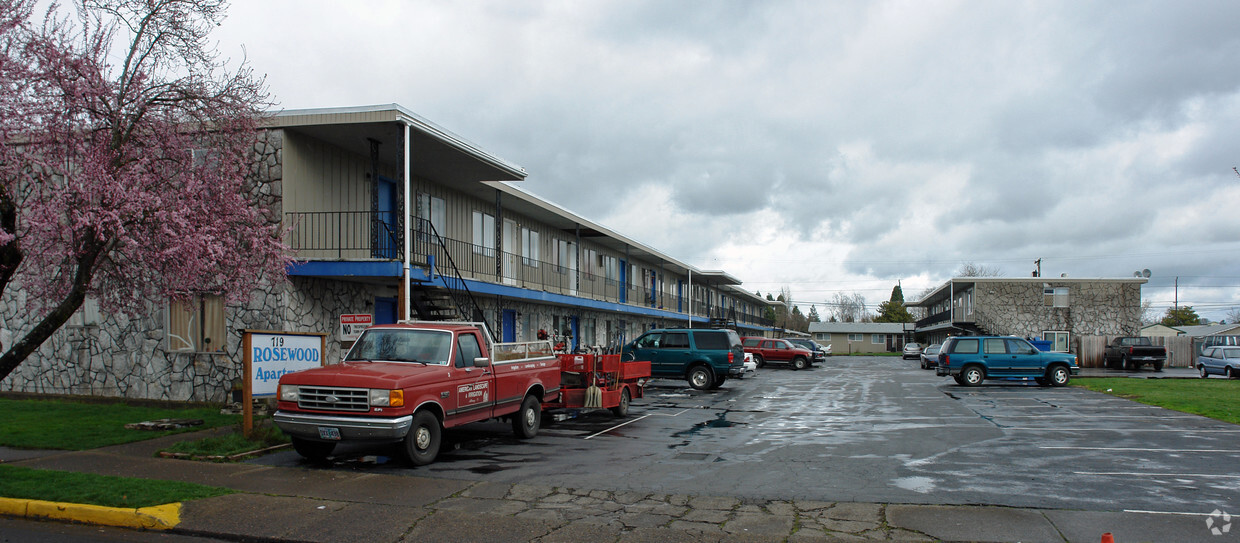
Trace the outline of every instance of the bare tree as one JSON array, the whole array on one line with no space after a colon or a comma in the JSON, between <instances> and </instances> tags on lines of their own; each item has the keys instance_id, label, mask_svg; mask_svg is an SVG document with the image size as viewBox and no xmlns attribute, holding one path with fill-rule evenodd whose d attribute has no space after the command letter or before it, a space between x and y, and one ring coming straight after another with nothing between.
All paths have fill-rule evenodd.
<instances>
[{"instance_id":1,"label":"bare tree","mask_svg":"<svg viewBox=\"0 0 1240 543\"><path fill-rule=\"evenodd\" d=\"M837 293L833 294L832 307L832 311L838 322L865 322L868 313L864 296L856 292L849 294Z\"/></svg>"},{"instance_id":2,"label":"bare tree","mask_svg":"<svg viewBox=\"0 0 1240 543\"><path fill-rule=\"evenodd\" d=\"M1002 270L996 267L983 265L979 265L973 262L965 262L959 267L955 273L955 277L998 277L1002 276Z\"/></svg>"},{"instance_id":3,"label":"bare tree","mask_svg":"<svg viewBox=\"0 0 1240 543\"><path fill-rule=\"evenodd\" d=\"M1240 323L1240 308L1232 307L1225 315L1226 323L1233 324ZM1144 303L1143 306L1144 309Z\"/></svg>"}]
</instances>

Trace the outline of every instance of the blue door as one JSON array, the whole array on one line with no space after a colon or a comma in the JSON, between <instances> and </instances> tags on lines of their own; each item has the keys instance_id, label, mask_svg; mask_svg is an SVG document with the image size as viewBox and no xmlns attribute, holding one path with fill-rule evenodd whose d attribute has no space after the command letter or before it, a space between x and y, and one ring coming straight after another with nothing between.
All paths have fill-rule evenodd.
<instances>
[{"instance_id":1,"label":"blue door","mask_svg":"<svg viewBox=\"0 0 1240 543\"><path fill-rule=\"evenodd\" d=\"M512 310L506 309L502 311L501 336L503 342L515 342L516 316L516 311Z\"/></svg>"},{"instance_id":2,"label":"blue door","mask_svg":"<svg viewBox=\"0 0 1240 543\"><path fill-rule=\"evenodd\" d=\"M375 307L374 324L392 324L397 322L397 302L395 298L375 298Z\"/></svg>"},{"instance_id":3,"label":"blue door","mask_svg":"<svg viewBox=\"0 0 1240 543\"><path fill-rule=\"evenodd\" d=\"M379 177L376 185L378 206L375 210L375 217L371 224L374 231L372 251L372 257L394 259L399 255L399 245L397 241L401 239L397 227L397 192L395 181L384 177Z\"/></svg>"}]
</instances>

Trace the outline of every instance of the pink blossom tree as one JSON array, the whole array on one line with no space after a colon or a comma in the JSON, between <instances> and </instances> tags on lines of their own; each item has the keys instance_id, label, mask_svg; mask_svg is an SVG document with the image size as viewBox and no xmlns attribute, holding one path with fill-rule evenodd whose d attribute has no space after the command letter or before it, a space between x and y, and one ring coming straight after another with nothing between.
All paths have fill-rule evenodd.
<instances>
[{"instance_id":1,"label":"pink blossom tree","mask_svg":"<svg viewBox=\"0 0 1240 543\"><path fill-rule=\"evenodd\" d=\"M27 300L19 315L0 315L6 323L25 322L13 344L0 346L0 379L5 378L70 318L89 295L106 311L137 315L166 300L188 300L201 293L221 294L232 303L243 300L259 283L284 281L288 251L281 239L280 218L259 202L263 182L253 161L263 113L270 106L263 81L244 65L232 72L207 41L208 33L223 18L225 0L78 0L75 19L53 4L39 25L32 18L33 0L0 0L0 201L0 296L21 289Z\"/></svg>"}]
</instances>

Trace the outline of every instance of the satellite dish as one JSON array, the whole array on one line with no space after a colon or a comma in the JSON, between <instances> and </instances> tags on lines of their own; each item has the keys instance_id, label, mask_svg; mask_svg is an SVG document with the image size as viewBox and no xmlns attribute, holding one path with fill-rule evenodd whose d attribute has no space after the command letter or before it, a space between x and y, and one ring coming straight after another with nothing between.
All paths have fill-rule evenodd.
<instances>
[{"instance_id":1,"label":"satellite dish","mask_svg":"<svg viewBox=\"0 0 1240 543\"><path fill-rule=\"evenodd\" d=\"M1147 269L1143 269L1141 273L1144 278L1150 278L1151 276L1151 270Z\"/></svg>"},{"instance_id":2,"label":"satellite dish","mask_svg":"<svg viewBox=\"0 0 1240 543\"><path fill-rule=\"evenodd\" d=\"M1137 278L1141 277L1141 272L1139 271L1134 271L1133 273L1133 277L1137 277Z\"/></svg>"}]
</instances>

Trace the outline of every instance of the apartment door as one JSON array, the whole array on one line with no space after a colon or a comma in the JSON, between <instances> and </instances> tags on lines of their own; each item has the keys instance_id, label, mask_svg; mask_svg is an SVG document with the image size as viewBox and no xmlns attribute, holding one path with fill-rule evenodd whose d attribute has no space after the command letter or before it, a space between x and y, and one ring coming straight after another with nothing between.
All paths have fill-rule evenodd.
<instances>
[{"instance_id":1,"label":"apartment door","mask_svg":"<svg viewBox=\"0 0 1240 543\"><path fill-rule=\"evenodd\" d=\"M372 240L371 257L376 258L395 259L399 253L398 240L402 239L398 231L397 202L398 191L394 180L379 176L375 189L377 193L377 206L372 222Z\"/></svg>"}]
</instances>

